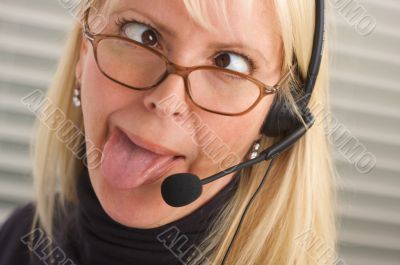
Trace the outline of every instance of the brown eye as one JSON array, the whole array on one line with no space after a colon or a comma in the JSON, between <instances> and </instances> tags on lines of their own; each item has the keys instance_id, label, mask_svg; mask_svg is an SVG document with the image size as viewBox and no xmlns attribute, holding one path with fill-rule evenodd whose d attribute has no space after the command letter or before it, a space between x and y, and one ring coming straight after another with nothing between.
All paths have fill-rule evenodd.
<instances>
[{"instance_id":1,"label":"brown eye","mask_svg":"<svg viewBox=\"0 0 400 265\"><path fill-rule=\"evenodd\" d=\"M225 53L226 54L219 55L215 60L216 65L219 67L224 68L228 66L229 66L230 62L230 60L229 55Z\"/></svg>"},{"instance_id":2,"label":"brown eye","mask_svg":"<svg viewBox=\"0 0 400 265\"><path fill-rule=\"evenodd\" d=\"M146 30L142 35L142 42L147 45L151 46L155 46L153 45L157 44L157 37L155 33L151 30Z\"/></svg>"},{"instance_id":3,"label":"brown eye","mask_svg":"<svg viewBox=\"0 0 400 265\"><path fill-rule=\"evenodd\" d=\"M150 46L156 46L158 42L158 37L156 32L147 26L139 23L131 22L124 25L123 30L124 33L127 37L144 44Z\"/></svg>"},{"instance_id":4,"label":"brown eye","mask_svg":"<svg viewBox=\"0 0 400 265\"><path fill-rule=\"evenodd\" d=\"M246 74L250 74L251 70L250 63L247 59L240 55L230 52L224 52L214 58L216 66L230 70L241 72Z\"/></svg>"}]
</instances>

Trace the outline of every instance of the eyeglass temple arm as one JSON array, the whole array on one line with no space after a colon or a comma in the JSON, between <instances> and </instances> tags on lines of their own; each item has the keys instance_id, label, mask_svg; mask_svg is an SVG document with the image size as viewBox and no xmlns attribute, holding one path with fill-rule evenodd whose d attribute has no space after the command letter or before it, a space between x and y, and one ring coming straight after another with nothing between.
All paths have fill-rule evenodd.
<instances>
[{"instance_id":1,"label":"eyeglass temple arm","mask_svg":"<svg viewBox=\"0 0 400 265\"><path fill-rule=\"evenodd\" d=\"M85 12L84 16L83 27L83 33L86 37L87 38L92 41L94 40L94 37L92 33L89 28L88 21L89 12L90 8L88 8Z\"/></svg>"}]
</instances>

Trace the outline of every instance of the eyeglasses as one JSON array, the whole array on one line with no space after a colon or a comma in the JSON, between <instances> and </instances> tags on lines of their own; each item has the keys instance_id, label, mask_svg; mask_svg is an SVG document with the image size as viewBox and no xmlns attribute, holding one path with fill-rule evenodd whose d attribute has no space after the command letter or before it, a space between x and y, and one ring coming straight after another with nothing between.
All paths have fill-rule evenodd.
<instances>
[{"instance_id":1,"label":"eyeglasses","mask_svg":"<svg viewBox=\"0 0 400 265\"><path fill-rule=\"evenodd\" d=\"M109 79L119 84L131 89L144 91L155 87L162 83L171 73L183 77L185 85L185 91L194 105L208 112L229 116L236 116L244 114L252 110L264 96L275 93L291 74L290 69L275 86L269 86L249 75L211 65L205 65L190 67L180 66L170 61L166 56L156 49L131 39L119 35L101 34L95 34L90 31L88 23L89 10L86 10L83 33L86 38L90 41L93 47L95 60L100 71Z\"/></svg>"}]
</instances>

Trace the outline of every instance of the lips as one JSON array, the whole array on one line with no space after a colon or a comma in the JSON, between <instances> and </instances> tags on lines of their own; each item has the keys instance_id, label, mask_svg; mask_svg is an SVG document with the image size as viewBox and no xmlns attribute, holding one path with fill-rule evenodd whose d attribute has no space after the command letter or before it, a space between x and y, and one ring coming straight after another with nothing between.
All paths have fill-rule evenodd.
<instances>
[{"instance_id":1,"label":"lips","mask_svg":"<svg viewBox=\"0 0 400 265\"><path fill-rule=\"evenodd\" d=\"M153 183L162 177L168 170L184 160L183 156L169 149L151 143L131 134L129 136L120 129L116 127L105 144L103 150L103 156L101 168L104 177L107 182L115 188L124 189L132 189L142 185Z\"/></svg>"}]
</instances>

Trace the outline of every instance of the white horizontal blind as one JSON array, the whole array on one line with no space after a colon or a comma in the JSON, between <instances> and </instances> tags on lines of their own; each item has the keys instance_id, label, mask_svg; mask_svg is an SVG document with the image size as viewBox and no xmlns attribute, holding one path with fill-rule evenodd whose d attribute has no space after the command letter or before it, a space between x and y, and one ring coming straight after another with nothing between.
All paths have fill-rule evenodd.
<instances>
[{"instance_id":1,"label":"white horizontal blind","mask_svg":"<svg viewBox=\"0 0 400 265\"><path fill-rule=\"evenodd\" d=\"M400 2L396 0L377 1L373 0L349 3L350 15L340 9L340 5L351 0L328 0L334 9L337 41L335 42L332 69L332 93L333 115L341 125L349 131L366 149L377 158L376 166L368 173L359 173L353 163L338 149L335 154L339 173L342 179L338 188L340 195L340 205L339 209L340 223L339 245L340 249L339 257L349 265L400 265L400 165L398 161L400 157L400 85L400 19ZM20 102L21 98L36 89L46 89L53 74L58 56L65 41L65 34L72 20L71 15L61 7L58 1L50 0L1 0L0 5L0 223L18 205L25 203L32 198L31 177L31 164L28 151L34 117ZM359 18L370 14L376 21L376 28L368 35L362 35L358 32L363 25L350 25L355 3L366 13Z\"/></svg>"},{"instance_id":2,"label":"white horizontal blind","mask_svg":"<svg viewBox=\"0 0 400 265\"><path fill-rule=\"evenodd\" d=\"M365 147L364 153L369 152L376 157L376 165L369 173L360 173L354 164L356 161L343 154L339 147L335 150L338 169L342 180L338 189L340 193L340 257L349 265L363 264L400 265L400 259L400 113L400 1L337 1L331 1L336 17L336 40L334 47L332 70L332 85L331 90L334 115L341 124L359 141L359 145ZM375 23L376 27L368 27L368 22ZM341 3L348 3L347 8ZM332 140L335 146L336 141Z\"/></svg>"},{"instance_id":3,"label":"white horizontal blind","mask_svg":"<svg viewBox=\"0 0 400 265\"><path fill-rule=\"evenodd\" d=\"M46 90L52 77L56 65L56 61L61 51L62 46L65 41L65 33L71 21L69 14L61 8L58 1L44 0L1 0L0 5L0 221L4 219L16 205L20 205L31 199L33 195L31 184L31 163L29 155L29 142L31 138L34 116L20 101L24 96L37 89Z\"/></svg>"}]
</instances>

